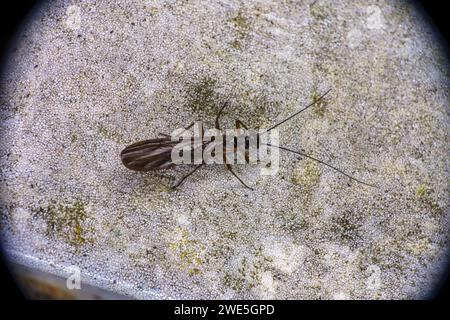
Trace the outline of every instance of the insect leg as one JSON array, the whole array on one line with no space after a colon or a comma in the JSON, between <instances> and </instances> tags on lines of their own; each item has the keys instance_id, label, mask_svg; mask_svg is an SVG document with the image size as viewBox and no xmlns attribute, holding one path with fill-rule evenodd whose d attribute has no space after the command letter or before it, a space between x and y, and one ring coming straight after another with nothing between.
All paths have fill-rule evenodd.
<instances>
[{"instance_id":1,"label":"insect leg","mask_svg":"<svg viewBox=\"0 0 450 320\"><path fill-rule=\"evenodd\" d=\"M170 138L171 136L171 135L163 133L159 132L161 133L158 133L159 135ZM184 128L184 130L188 130L196 123L194 122L192 123L188 126Z\"/></svg>"},{"instance_id":2,"label":"insect leg","mask_svg":"<svg viewBox=\"0 0 450 320\"><path fill-rule=\"evenodd\" d=\"M229 100L227 100L223 105L219 111L215 120L215 128L219 130L220 130L219 120L223 110L228 104Z\"/></svg>"},{"instance_id":3,"label":"insect leg","mask_svg":"<svg viewBox=\"0 0 450 320\"><path fill-rule=\"evenodd\" d=\"M237 176L237 175L232 169L230 164L226 164L228 170L239 180L241 184L245 186L247 188L251 190L252 190L254 189L245 184L239 176Z\"/></svg>"},{"instance_id":4,"label":"insect leg","mask_svg":"<svg viewBox=\"0 0 450 320\"><path fill-rule=\"evenodd\" d=\"M168 137L169 139L170 135L163 133L157 133L162 136L167 137Z\"/></svg>"},{"instance_id":5,"label":"insect leg","mask_svg":"<svg viewBox=\"0 0 450 320\"><path fill-rule=\"evenodd\" d=\"M235 122L236 129L240 129L241 125L244 129L248 130L248 128L243 122L238 119L236 119Z\"/></svg>"},{"instance_id":6,"label":"insect leg","mask_svg":"<svg viewBox=\"0 0 450 320\"><path fill-rule=\"evenodd\" d=\"M188 126L183 129L188 130L195 124L195 123L195 121L193 122Z\"/></svg>"},{"instance_id":7,"label":"insect leg","mask_svg":"<svg viewBox=\"0 0 450 320\"><path fill-rule=\"evenodd\" d=\"M195 168L181 179L174 185L173 184L172 188L175 189L183 183L185 179L186 179L191 175L198 169L203 165L203 163L198 165Z\"/></svg>"}]
</instances>

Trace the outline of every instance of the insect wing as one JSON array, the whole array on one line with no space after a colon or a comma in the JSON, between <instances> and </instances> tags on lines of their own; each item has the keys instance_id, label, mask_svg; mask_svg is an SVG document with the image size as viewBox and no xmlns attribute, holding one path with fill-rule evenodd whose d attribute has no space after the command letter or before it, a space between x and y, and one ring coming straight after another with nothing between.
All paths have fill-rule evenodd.
<instances>
[{"instance_id":1,"label":"insect wing","mask_svg":"<svg viewBox=\"0 0 450 320\"><path fill-rule=\"evenodd\" d=\"M145 171L163 169L170 167L172 165L171 154L172 149L179 141L172 141L167 138L162 138L160 139L153 139L137 142L125 148L121 153L121 159L123 164L129 169L137 171Z\"/></svg>"},{"instance_id":2,"label":"insect wing","mask_svg":"<svg viewBox=\"0 0 450 320\"><path fill-rule=\"evenodd\" d=\"M137 142L125 148L121 153L121 159L123 164L129 169L137 171L145 171L165 169L175 164L172 161L172 149L176 146L181 149L186 146L189 151L193 154L193 149L204 148L210 141L202 141L197 145L193 144L191 140L181 139L178 141L173 141L168 138L163 138L159 139L153 139Z\"/></svg>"}]
</instances>

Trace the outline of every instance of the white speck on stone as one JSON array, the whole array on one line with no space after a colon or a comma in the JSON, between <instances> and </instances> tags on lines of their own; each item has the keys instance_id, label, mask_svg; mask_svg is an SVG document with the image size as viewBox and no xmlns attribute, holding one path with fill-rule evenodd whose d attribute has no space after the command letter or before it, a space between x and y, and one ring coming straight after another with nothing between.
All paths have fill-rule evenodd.
<instances>
[{"instance_id":1,"label":"white speck on stone","mask_svg":"<svg viewBox=\"0 0 450 320\"><path fill-rule=\"evenodd\" d=\"M373 290L378 290L381 286L381 268L376 265L370 265L367 270L368 274L370 274L366 282L366 285L368 289Z\"/></svg>"},{"instance_id":2,"label":"white speck on stone","mask_svg":"<svg viewBox=\"0 0 450 320\"><path fill-rule=\"evenodd\" d=\"M80 29L81 25L81 8L75 5L72 5L67 8L66 14L67 16L66 21L66 27L74 31Z\"/></svg>"},{"instance_id":3,"label":"white speck on stone","mask_svg":"<svg viewBox=\"0 0 450 320\"><path fill-rule=\"evenodd\" d=\"M273 277L272 273L270 271L266 271L261 274L261 281L262 297L265 299L271 299L275 297L276 293L277 284Z\"/></svg>"},{"instance_id":4,"label":"white speck on stone","mask_svg":"<svg viewBox=\"0 0 450 320\"><path fill-rule=\"evenodd\" d=\"M26 210L20 207L19 207L14 210L13 209L13 214L14 220L17 226L21 231L22 228L26 228L27 224L29 221L31 214L29 210Z\"/></svg>"},{"instance_id":5,"label":"white speck on stone","mask_svg":"<svg viewBox=\"0 0 450 320\"><path fill-rule=\"evenodd\" d=\"M363 34L358 28L354 28L350 30L347 35L347 43L350 48L353 49L357 48L361 43L363 40Z\"/></svg>"},{"instance_id":6,"label":"white speck on stone","mask_svg":"<svg viewBox=\"0 0 450 320\"><path fill-rule=\"evenodd\" d=\"M301 261L303 255L302 248L299 246L291 244L288 242L281 242L275 239L271 239L265 244L264 249L264 254L272 259L272 265L276 268L283 272L288 273L292 273L298 268Z\"/></svg>"},{"instance_id":7,"label":"white speck on stone","mask_svg":"<svg viewBox=\"0 0 450 320\"><path fill-rule=\"evenodd\" d=\"M147 97L151 97L156 91L160 89L159 85L156 81L146 80L142 82L142 90L146 96Z\"/></svg>"},{"instance_id":8,"label":"white speck on stone","mask_svg":"<svg viewBox=\"0 0 450 320\"><path fill-rule=\"evenodd\" d=\"M336 261L344 261L351 262L355 260L357 256L357 252L352 251L346 246L327 245L327 250L324 256L324 260L327 264L332 265L336 263Z\"/></svg>"},{"instance_id":9,"label":"white speck on stone","mask_svg":"<svg viewBox=\"0 0 450 320\"><path fill-rule=\"evenodd\" d=\"M349 299L348 295L347 295L343 292L339 292L337 293L333 296L334 301L335 300L347 300Z\"/></svg>"},{"instance_id":10,"label":"white speck on stone","mask_svg":"<svg viewBox=\"0 0 450 320\"><path fill-rule=\"evenodd\" d=\"M380 8L381 7L379 7L375 5L371 5L373 6L368 6L366 9L367 16L366 23L366 27L369 29L376 30L383 29L385 26L385 19Z\"/></svg>"},{"instance_id":11,"label":"white speck on stone","mask_svg":"<svg viewBox=\"0 0 450 320\"><path fill-rule=\"evenodd\" d=\"M186 215L182 214L177 214L176 219L177 223L181 226L186 226L190 224L190 223Z\"/></svg>"}]
</instances>

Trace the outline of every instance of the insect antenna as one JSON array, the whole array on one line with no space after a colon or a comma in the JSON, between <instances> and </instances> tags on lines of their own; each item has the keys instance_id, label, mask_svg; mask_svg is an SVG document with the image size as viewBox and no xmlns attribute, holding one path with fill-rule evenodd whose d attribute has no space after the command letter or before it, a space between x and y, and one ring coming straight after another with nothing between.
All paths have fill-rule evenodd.
<instances>
[{"instance_id":1,"label":"insect antenna","mask_svg":"<svg viewBox=\"0 0 450 320\"><path fill-rule=\"evenodd\" d=\"M270 131L284 123L296 116L302 112L306 110L314 105L324 98L331 90L332 89L329 89L323 94L311 103L295 113L287 118L276 124L265 131L261 133L261 135Z\"/></svg>"},{"instance_id":2,"label":"insect antenna","mask_svg":"<svg viewBox=\"0 0 450 320\"><path fill-rule=\"evenodd\" d=\"M264 144L264 145L277 148L281 150L284 150L305 157L322 164L330 168L355 181L364 185L375 188L379 188L377 186L364 182L344 172L338 168L331 165L321 160L309 155L302 152L292 150L285 147L274 145L267 143L268 144Z\"/></svg>"}]
</instances>

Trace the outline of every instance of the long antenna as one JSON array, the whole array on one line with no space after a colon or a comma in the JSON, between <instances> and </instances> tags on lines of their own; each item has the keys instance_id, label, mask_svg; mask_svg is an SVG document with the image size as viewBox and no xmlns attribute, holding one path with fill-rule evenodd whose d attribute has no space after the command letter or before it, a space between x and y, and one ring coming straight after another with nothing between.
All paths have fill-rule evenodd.
<instances>
[{"instance_id":1,"label":"long antenna","mask_svg":"<svg viewBox=\"0 0 450 320\"><path fill-rule=\"evenodd\" d=\"M298 111L292 115L278 123L273 126L262 133L261 134L261 135L268 132L282 124L306 110L324 98L331 90L330 88L328 91L327 91L314 101L302 109Z\"/></svg>"},{"instance_id":2,"label":"long antenna","mask_svg":"<svg viewBox=\"0 0 450 320\"><path fill-rule=\"evenodd\" d=\"M319 159L313 157L309 155L302 152L296 151L280 146L278 146L267 143L266 145L271 147L275 147L292 153L300 155L315 161L329 167L330 168L346 176L352 180L353 180L364 185L375 188L379 188L377 186L373 185L367 183L357 179L344 172L338 168L335 167Z\"/></svg>"}]
</instances>

